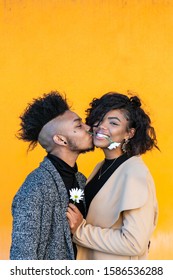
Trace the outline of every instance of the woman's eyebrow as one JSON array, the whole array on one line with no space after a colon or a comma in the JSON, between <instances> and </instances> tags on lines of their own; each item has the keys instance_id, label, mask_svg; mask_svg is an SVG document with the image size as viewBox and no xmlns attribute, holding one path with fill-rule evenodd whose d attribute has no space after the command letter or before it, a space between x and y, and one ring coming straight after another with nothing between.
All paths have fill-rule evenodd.
<instances>
[{"instance_id":1,"label":"woman's eyebrow","mask_svg":"<svg viewBox=\"0 0 173 280\"><path fill-rule=\"evenodd\" d=\"M117 117L108 117L109 120L115 119L119 121L120 122L122 121Z\"/></svg>"}]
</instances>

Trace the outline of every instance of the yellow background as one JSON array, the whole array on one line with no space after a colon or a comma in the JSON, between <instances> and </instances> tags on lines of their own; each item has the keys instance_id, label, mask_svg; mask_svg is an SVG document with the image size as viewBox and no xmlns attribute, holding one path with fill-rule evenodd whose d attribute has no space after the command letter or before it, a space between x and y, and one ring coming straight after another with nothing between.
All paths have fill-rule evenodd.
<instances>
[{"instance_id":1,"label":"yellow background","mask_svg":"<svg viewBox=\"0 0 173 280\"><path fill-rule=\"evenodd\" d=\"M173 1L155 0L73 0L0 0L0 119L1 139L0 152L1 156L0 169L0 259L8 259L11 239L11 203L14 195L29 172L39 164L45 154L43 150L39 147L27 154L27 144L16 139L15 134L19 127L19 116L23 111L29 101L45 92L56 90L66 93L73 110L85 118L84 112L92 98L99 96L109 91L116 91L124 93L128 90L135 92L141 97L157 131L158 141L161 152L155 151L148 153L144 158L152 173L156 184L160 211L158 226L153 236L150 254L150 259L173 259L173 188L172 152L173 138L172 128L173 122L173 31ZM79 168L87 177L97 161L104 157L99 150L80 156L78 162Z\"/></svg>"}]
</instances>

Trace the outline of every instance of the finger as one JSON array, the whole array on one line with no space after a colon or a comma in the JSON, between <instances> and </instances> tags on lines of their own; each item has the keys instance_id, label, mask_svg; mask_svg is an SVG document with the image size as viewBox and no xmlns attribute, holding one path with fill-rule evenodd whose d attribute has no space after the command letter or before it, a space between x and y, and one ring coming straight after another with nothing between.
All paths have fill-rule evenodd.
<instances>
[{"instance_id":1,"label":"finger","mask_svg":"<svg viewBox=\"0 0 173 280\"><path fill-rule=\"evenodd\" d=\"M66 216L70 219L73 220L71 219L76 219L77 215L76 214L73 210L70 210L66 212Z\"/></svg>"},{"instance_id":2,"label":"finger","mask_svg":"<svg viewBox=\"0 0 173 280\"><path fill-rule=\"evenodd\" d=\"M77 206L73 205L75 204L69 203L69 207L72 209L78 209Z\"/></svg>"},{"instance_id":3,"label":"finger","mask_svg":"<svg viewBox=\"0 0 173 280\"><path fill-rule=\"evenodd\" d=\"M67 212L73 214L74 212L69 206L67 209Z\"/></svg>"},{"instance_id":4,"label":"finger","mask_svg":"<svg viewBox=\"0 0 173 280\"><path fill-rule=\"evenodd\" d=\"M70 220L72 218L70 213L68 212L66 212L66 217Z\"/></svg>"},{"instance_id":5,"label":"finger","mask_svg":"<svg viewBox=\"0 0 173 280\"><path fill-rule=\"evenodd\" d=\"M69 206L69 208L73 210L74 212L79 214L80 213L81 213L79 210L74 204L70 203Z\"/></svg>"},{"instance_id":6,"label":"finger","mask_svg":"<svg viewBox=\"0 0 173 280\"><path fill-rule=\"evenodd\" d=\"M67 218L70 228L70 229L74 227L74 225L73 220L69 214L68 213L66 214Z\"/></svg>"}]
</instances>

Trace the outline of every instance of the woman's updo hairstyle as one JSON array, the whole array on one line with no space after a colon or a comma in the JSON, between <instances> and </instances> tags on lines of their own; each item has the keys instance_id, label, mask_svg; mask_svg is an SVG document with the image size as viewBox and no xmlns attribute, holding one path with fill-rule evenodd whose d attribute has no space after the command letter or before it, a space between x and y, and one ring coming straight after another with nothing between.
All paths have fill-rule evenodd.
<instances>
[{"instance_id":1,"label":"woman's updo hairstyle","mask_svg":"<svg viewBox=\"0 0 173 280\"><path fill-rule=\"evenodd\" d=\"M131 104L131 105L134 109L137 108L141 107L141 103L140 99L136 96L132 96L134 97L130 97L129 100Z\"/></svg>"}]
</instances>

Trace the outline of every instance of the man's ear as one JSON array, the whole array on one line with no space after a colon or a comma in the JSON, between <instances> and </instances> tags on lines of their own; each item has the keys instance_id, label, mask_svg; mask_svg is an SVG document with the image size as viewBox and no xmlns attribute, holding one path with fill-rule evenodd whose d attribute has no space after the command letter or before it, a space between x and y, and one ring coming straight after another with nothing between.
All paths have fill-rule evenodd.
<instances>
[{"instance_id":1,"label":"man's ear","mask_svg":"<svg viewBox=\"0 0 173 280\"><path fill-rule=\"evenodd\" d=\"M67 143L65 137L60 135L54 135L53 138L53 140L56 144L61 145L67 145Z\"/></svg>"}]
</instances>

